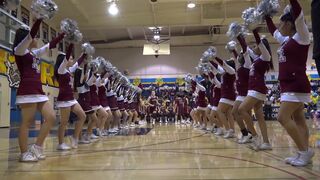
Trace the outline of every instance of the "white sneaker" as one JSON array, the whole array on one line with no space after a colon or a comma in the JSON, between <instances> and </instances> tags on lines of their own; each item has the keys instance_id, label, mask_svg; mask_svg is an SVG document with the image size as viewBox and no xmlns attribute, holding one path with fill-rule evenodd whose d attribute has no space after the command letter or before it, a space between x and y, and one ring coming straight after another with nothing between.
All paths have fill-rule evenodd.
<instances>
[{"instance_id":1,"label":"white sneaker","mask_svg":"<svg viewBox=\"0 0 320 180\"><path fill-rule=\"evenodd\" d=\"M102 137L103 135L102 134L102 130L101 130L98 128L96 129L97 133L97 137ZM94 138L93 137L93 139L94 139Z\"/></svg>"},{"instance_id":2,"label":"white sneaker","mask_svg":"<svg viewBox=\"0 0 320 180\"><path fill-rule=\"evenodd\" d=\"M242 144L242 142L245 136L241 135L241 137L237 139L237 143L240 144Z\"/></svg>"},{"instance_id":3,"label":"white sneaker","mask_svg":"<svg viewBox=\"0 0 320 180\"><path fill-rule=\"evenodd\" d=\"M252 136L250 133L246 136L242 136L242 138L241 142L238 143L240 144L245 144L253 142L252 141Z\"/></svg>"},{"instance_id":4,"label":"white sneaker","mask_svg":"<svg viewBox=\"0 0 320 180\"><path fill-rule=\"evenodd\" d=\"M20 157L19 161L22 162L38 162L38 158L31 152L27 151L27 152L21 154Z\"/></svg>"},{"instance_id":5,"label":"white sneaker","mask_svg":"<svg viewBox=\"0 0 320 180\"><path fill-rule=\"evenodd\" d=\"M64 143L61 144L60 143L57 147L57 150L62 150L63 151L67 150L71 150L71 147Z\"/></svg>"},{"instance_id":6,"label":"white sneaker","mask_svg":"<svg viewBox=\"0 0 320 180\"><path fill-rule=\"evenodd\" d=\"M295 160L299 158L299 153L298 153L294 156L290 156L292 157L285 158L285 162L286 164L290 164Z\"/></svg>"},{"instance_id":7,"label":"white sneaker","mask_svg":"<svg viewBox=\"0 0 320 180\"><path fill-rule=\"evenodd\" d=\"M309 164L310 163L312 163L312 160L311 162L313 155L314 157L314 152L313 150L309 148L307 151L298 151L299 157L291 162L291 165L296 166L305 166Z\"/></svg>"},{"instance_id":8,"label":"white sneaker","mask_svg":"<svg viewBox=\"0 0 320 180\"><path fill-rule=\"evenodd\" d=\"M33 144L32 146L31 144L30 151L31 152L36 156L38 160L43 160L47 157L43 154L43 148L39 146L38 146L35 144Z\"/></svg>"},{"instance_id":9,"label":"white sneaker","mask_svg":"<svg viewBox=\"0 0 320 180\"><path fill-rule=\"evenodd\" d=\"M80 138L79 143L80 144L90 144L91 142L87 135L84 135Z\"/></svg>"},{"instance_id":10,"label":"white sneaker","mask_svg":"<svg viewBox=\"0 0 320 180\"><path fill-rule=\"evenodd\" d=\"M70 138L71 144L71 148L76 149L78 148L78 139L75 139L72 135Z\"/></svg>"},{"instance_id":11,"label":"white sneaker","mask_svg":"<svg viewBox=\"0 0 320 180\"><path fill-rule=\"evenodd\" d=\"M260 139L258 135L253 137L252 138L252 142L249 146L249 148L255 150L255 151L259 151L260 143Z\"/></svg>"},{"instance_id":12,"label":"white sneaker","mask_svg":"<svg viewBox=\"0 0 320 180\"><path fill-rule=\"evenodd\" d=\"M234 138L234 130L230 129L228 131L227 129L227 133L223 136L225 139L231 138Z\"/></svg>"},{"instance_id":13,"label":"white sneaker","mask_svg":"<svg viewBox=\"0 0 320 180\"><path fill-rule=\"evenodd\" d=\"M89 137L91 138L89 139L94 139L94 140L99 138L99 137L92 133Z\"/></svg>"},{"instance_id":14,"label":"white sneaker","mask_svg":"<svg viewBox=\"0 0 320 180\"><path fill-rule=\"evenodd\" d=\"M109 134L108 130L103 130L103 136L108 136Z\"/></svg>"},{"instance_id":15,"label":"white sneaker","mask_svg":"<svg viewBox=\"0 0 320 180\"><path fill-rule=\"evenodd\" d=\"M215 134L215 135L220 136L222 136L224 134L222 129L221 128L217 128L217 130Z\"/></svg>"},{"instance_id":16,"label":"white sneaker","mask_svg":"<svg viewBox=\"0 0 320 180\"><path fill-rule=\"evenodd\" d=\"M272 147L270 143L263 143L259 146L259 150L272 150Z\"/></svg>"}]
</instances>

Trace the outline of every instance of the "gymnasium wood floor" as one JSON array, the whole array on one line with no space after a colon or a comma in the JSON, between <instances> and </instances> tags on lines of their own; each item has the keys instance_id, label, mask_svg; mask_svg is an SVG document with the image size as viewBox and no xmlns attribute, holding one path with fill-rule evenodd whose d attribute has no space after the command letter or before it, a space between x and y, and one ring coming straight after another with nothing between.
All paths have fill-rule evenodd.
<instances>
[{"instance_id":1,"label":"gymnasium wood floor","mask_svg":"<svg viewBox=\"0 0 320 180\"><path fill-rule=\"evenodd\" d=\"M283 159L289 154L294 153L294 145L286 133L277 122L268 122L270 138L274 149L273 151L257 152L248 149L246 145L239 145L232 140L226 140L222 138L218 138L211 134L183 125L156 125L145 135L134 135L139 133L139 128L135 129L132 133L126 136L119 136L107 137L90 145L80 145L79 149L66 152L59 152L55 150L57 139L53 133L45 142L46 150L47 160L36 163L27 164L18 162L18 157L19 151L16 138L9 138L9 134L12 136L8 129L0 129L0 179L21 180L27 179L38 180L64 180L125 179L125 180L134 179L214 179L320 179L320 148L315 148L316 155L313 160L313 164L303 168L298 168L284 164ZM315 147L320 141L320 132L312 128L312 123L310 123L312 136L310 138L311 145Z\"/></svg>"}]
</instances>

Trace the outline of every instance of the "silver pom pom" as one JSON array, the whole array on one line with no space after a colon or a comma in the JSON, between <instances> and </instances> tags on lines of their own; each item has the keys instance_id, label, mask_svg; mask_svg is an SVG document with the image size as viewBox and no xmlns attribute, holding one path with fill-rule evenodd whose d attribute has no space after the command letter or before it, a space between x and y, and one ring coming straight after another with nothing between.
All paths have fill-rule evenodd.
<instances>
[{"instance_id":1,"label":"silver pom pom","mask_svg":"<svg viewBox=\"0 0 320 180\"><path fill-rule=\"evenodd\" d=\"M202 63L208 63L210 60L215 58L217 54L217 49L215 47L211 46L202 54L202 58L201 56L200 61Z\"/></svg>"},{"instance_id":2,"label":"silver pom pom","mask_svg":"<svg viewBox=\"0 0 320 180\"><path fill-rule=\"evenodd\" d=\"M79 30L77 22L71 19L68 19L68 18L61 21L61 31L65 33L66 35L65 40L72 43L78 43L82 41L83 37L82 33Z\"/></svg>"},{"instance_id":3,"label":"silver pom pom","mask_svg":"<svg viewBox=\"0 0 320 180\"><path fill-rule=\"evenodd\" d=\"M75 30L73 34L70 34L66 35L65 40L72 43L77 44L81 42L83 38L83 35L79 30Z\"/></svg>"},{"instance_id":4,"label":"silver pom pom","mask_svg":"<svg viewBox=\"0 0 320 180\"><path fill-rule=\"evenodd\" d=\"M55 15L58 10L58 7L54 1L50 0L33 0L31 7L32 13L37 17L35 18L42 19L50 19Z\"/></svg>"},{"instance_id":5,"label":"silver pom pom","mask_svg":"<svg viewBox=\"0 0 320 180\"><path fill-rule=\"evenodd\" d=\"M98 58L96 58L89 63L88 66L92 71L93 73L97 73L101 64L101 60L98 56Z\"/></svg>"},{"instance_id":6,"label":"silver pom pom","mask_svg":"<svg viewBox=\"0 0 320 180\"><path fill-rule=\"evenodd\" d=\"M74 31L79 29L78 26L77 22L71 19L67 18L61 21L61 31L68 35L69 34L73 34Z\"/></svg>"},{"instance_id":7,"label":"silver pom pom","mask_svg":"<svg viewBox=\"0 0 320 180\"><path fill-rule=\"evenodd\" d=\"M95 53L95 49L90 43L86 42L87 43L83 43L82 46L82 52L85 54L89 55L93 55Z\"/></svg>"},{"instance_id":8,"label":"silver pom pom","mask_svg":"<svg viewBox=\"0 0 320 180\"><path fill-rule=\"evenodd\" d=\"M269 16L271 17L275 15L279 12L280 8L279 0L262 0L262 2L258 5L257 10L261 15L262 17Z\"/></svg>"},{"instance_id":9,"label":"silver pom pom","mask_svg":"<svg viewBox=\"0 0 320 180\"><path fill-rule=\"evenodd\" d=\"M231 52L234 50L236 50L236 45L238 44L234 41L229 41L231 42L228 42L225 48Z\"/></svg>"},{"instance_id":10,"label":"silver pom pom","mask_svg":"<svg viewBox=\"0 0 320 180\"><path fill-rule=\"evenodd\" d=\"M234 22L230 24L229 29L227 33L227 36L232 40L236 39L241 33L242 35L243 29L243 28L238 22Z\"/></svg>"},{"instance_id":11,"label":"silver pom pom","mask_svg":"<svg viewBox=\"0 0 320 180\"><path fill-rule=\"evenodd\" d=\"M247 29L252 30L256 29L261 21L262 17L261 19L261 14L259 14L257 10L255 8L251 7L249 8L244 11L243 10L242 17L244 21L244 25Z\"/></svg>"}]
</instances>

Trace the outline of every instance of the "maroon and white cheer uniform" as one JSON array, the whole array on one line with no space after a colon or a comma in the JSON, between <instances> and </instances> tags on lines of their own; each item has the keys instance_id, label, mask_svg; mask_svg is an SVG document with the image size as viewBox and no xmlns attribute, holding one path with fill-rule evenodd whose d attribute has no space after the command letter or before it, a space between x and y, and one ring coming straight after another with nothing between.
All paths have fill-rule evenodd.
<instances>
[{"instance_id":1,"label":"maroon and white cheer uniform","mask_svg":"<svg viewBox=\"0 0 320 180\"><path fill-rule=\"evenodd\" d=\"M279 71L279 76L281 95L281 102L285 101L288 102L310 102L310 92L311 90L310 83L306 74L306 65L308 56L308 52L310 44L310 38L308 28L306 24L302 9L297 0L290 0L292 8L293 14L295 20L296 32L293 37L288 37L282 36L280 32L277 30L270 17L266 18L269 30L274 37L282 46L278 49Z\"/></svg>"}]
</instances>

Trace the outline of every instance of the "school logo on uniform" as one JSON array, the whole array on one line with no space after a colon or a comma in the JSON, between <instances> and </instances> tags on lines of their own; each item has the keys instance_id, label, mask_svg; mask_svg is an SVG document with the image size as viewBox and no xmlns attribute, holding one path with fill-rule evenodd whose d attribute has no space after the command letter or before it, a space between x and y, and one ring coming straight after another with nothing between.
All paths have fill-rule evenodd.
<instances>
[{"instance_id":1,"label":"school logo on uniform","mask_svg":"<svg viewBox=\"0 0 320 180\"><path fill-rule=\"evenodd\" d=\"M277 52L279 61L279 63L283 63L286 62L286 57L284 52L284 48L283 48L285 44L279 48Z\"/></svg>"},{"instance_id":2,"label":"school logo on uniform","mask_svg":"<svg viewBox=\"0 0 320 180\"><path fill-rule=\"evenodd\" d=\"M40 73L40 59L38 58L33 58L32 68L35 69L37 73Z\"/></svg>"},{"instance_id":3,"label":"school logo on uniform","mask_svg":"<svg viewBox=\"0 0 320 180\"><path fill-rule=\"evenodd\" d=\"M7 73L6 71L8 82L9 80L9 86L12 88L18 88L20 83L20 79L21 80L19 71L15 63L10 63L9 61L5 61L5 64L7 68Z\"/></svg>"}]
</instances>

